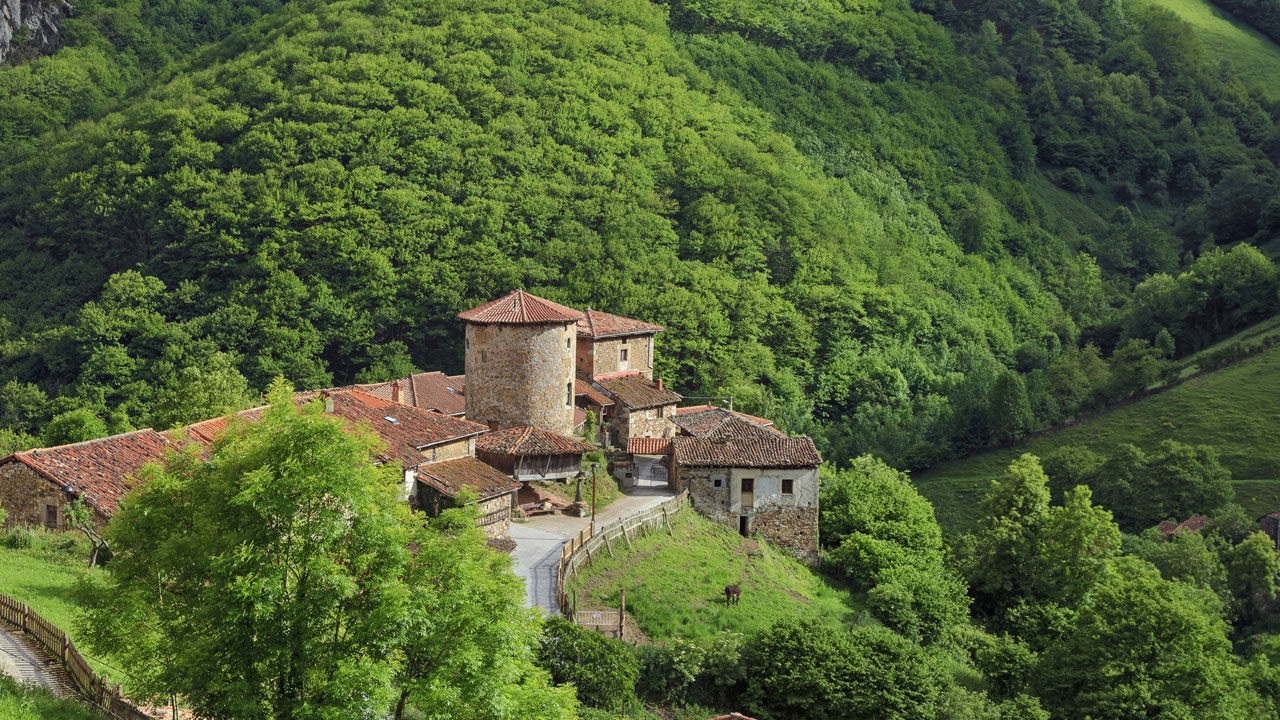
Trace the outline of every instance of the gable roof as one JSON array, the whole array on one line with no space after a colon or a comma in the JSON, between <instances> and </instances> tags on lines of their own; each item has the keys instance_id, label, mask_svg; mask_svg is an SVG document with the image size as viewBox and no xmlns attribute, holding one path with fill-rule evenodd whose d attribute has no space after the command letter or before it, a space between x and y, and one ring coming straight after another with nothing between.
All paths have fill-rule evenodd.
<instances>
[{"instance_id":1,"label":"gable roof","mask_svg":"<svg viewBox=\"0 0 1280 720\"><path fill-rule=\"evenodd\" d=\"M484 324L511 324L520 325L559 324L579 321L584 316L581 312L525 292L519 288L509 294L460 313L457 317L469 323Z\"/></svg>"},{"instance_id":2,"label":"gable roof","mask_svg":"<svg viewBox=\"0 0 1280 720\"><path fill-rule=\"evenodd\" d=\"M416 478L446 496L453 497L463 488L469 488L477 494L479 500L485 500L518 489L520 484L491 466L473 457L467 457L422 465L414 469Z\"/></svg>"},{"instance_id":3,"label":"gable roof","mask_svg":"<svg viewBox=\"0 0 1280 720\"><path fill-rule=\"evenodd\" d=\"M609 397L592 387L591 383L578 377L575 381L575 396L585 396L588 401L602 407L612 406L614 403Z\"/></svg>"},{"instance_id":4,"label":"gable roof","mask_svg":"<svg viewBox=\"0 0 1280 720\"><path fill-rule=\"evenodd\" d=\"M629 437L627 441L627 452L631 454L650 455L672 455L672 444L670 439L666 438L640 437Z\"/></svg>"},{"instance_id":5,"label":"gable roof","mask_svg":"<svg viewBox=\"0 0 1280 720\"><path fill-rule=\"evenodd\" d=\"M664 387L660 388L658 384L638 372L624 375L607 377L603 376L597 377L596 384L611 396L631 409L644 409L679 403L683 399L680 395Z\"/></svg>"},{"instance_id":6,"label":"gable roof","mask_svg":"<svg viewBox=\"0 0 1280 720\"><path fill-rule=\"evenodd\" d=\"M393 385L398 382L400 387L400 403L423 409L432 410L448 415L459 416L465 414L465 397L463 393L464 383L457 382L440 372L424 372L382 383L358 385L359 389L373 396L390 401L393 397Z\"/></svg>"},{"instance_id":7,"label":"gable roof","mask_svg":"<svg viewBox=\"0 0 1280 720\"><path fill-rule=\"evenodd\" d=\"M711 437L738 427L737 423L745 422L777 435L783 435L773 425L773 421L711 405L689 407L677 408L672 421L683 433L695 437Z\"/></svg>"},{"instance_id":8,"label":"gable roof","mask_svg":"<svg viewBox=\"0 0 1280 720\"><path fill-rule=\"evenodd\" d=\"M719 439L688 437L677 437L672 439L673 454L677 463L690 467L793 468L816 467L821 463L821 459L812 440L807 437L788 438L776 435L769 436L762 432L730 439Z\"/></svg>"},{"instance_id":9,"label":"gable roof","mask_svg":"<svg viewBox=\"0 0 1280 720\"><path fill-rule=\"evenodd\" d=\"M476 443L476 450L498 454L523 456L530 455L575 454L589 452L596 448L572 438L532 426L522 426L488 433L477 438Z\"/></svg>"},{"instance_id":10,"label":"gable roof","mask_svg":"<svg viewBox=\"0 0 1280 720\"><path fill-rule=\"evenodd\" d=\"M346 420L350 428L362 422L380 437L385 446L380 462L395 460L408 469L427 461L420 451L432 446L461 440L487 431L486 426L440 413L386 400L358 389L341 389L334 391L296 393L293 398L295 403L302 404L327 394L333 400L333 410L327 414ZM224 417L204 421L187 427L186 431L194 439L209 444L224 432L230 418ZM239 412L235 417L250 421L259 420L266 406Z\"/></svg>"},{"instance_id":11,"label":"gable roof","mask_svg":"<svg viewBox=\"0 0 1280 720\"><path fill-rule=\"evenodd\" d=\"M109 517L117 510L120 499L136 486L137 474L147 463L159 460L169 445L168 437L149 428L103 438L49 448L14 453L11 458L28 466L59 488L71 486L87 505L105 517Z\"/></svg>"},{"instance_id":12,"label":"gable roof","mask_svg":"<svg viewBox=\"0 0 1280 720\"><path fill-rule=\"evenodd\" d=\"M577 322L577 331L579 336L595 339L662 332L666 329L661 326L588 308L583 314L583 318Z\"/></svg>"},{"instance_id":13,"label":"gable roof","mask_svg":"<svg viewBox=\"0 0 1280 720\"><path fill-rule=\"evenodd\" d=\"M1158 524L1158 531L1167 538L1179 532L1186 531L1197 533L1203 529L1211 522L1211 518L1197 514L1193 514L1185 521L1178 523L1166 520Z\"/></svg>"}]
</instances>

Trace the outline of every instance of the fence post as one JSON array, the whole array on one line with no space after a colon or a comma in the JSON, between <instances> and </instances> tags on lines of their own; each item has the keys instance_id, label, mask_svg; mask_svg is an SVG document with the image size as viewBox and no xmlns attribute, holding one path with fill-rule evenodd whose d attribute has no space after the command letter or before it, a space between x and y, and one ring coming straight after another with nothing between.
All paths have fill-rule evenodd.
<instances>
[{"instance_id":1,"label":"fence post","mask_svg":"<svg viewBox=\"0 0 1280 720\"><path fill-rule=\"evenodd\" d=\"M619 615L618 638L621 642L623 635L625 624L625 588L620 588L620 606Z\"/></svg>"}]
</instances>

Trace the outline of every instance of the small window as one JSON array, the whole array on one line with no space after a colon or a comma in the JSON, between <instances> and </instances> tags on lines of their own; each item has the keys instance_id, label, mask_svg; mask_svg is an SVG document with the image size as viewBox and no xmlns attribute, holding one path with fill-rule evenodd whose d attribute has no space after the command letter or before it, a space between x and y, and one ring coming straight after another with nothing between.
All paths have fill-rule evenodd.
<instances>
[{"instance_id":1,"label":"small window","mask_svg":"<svg viewBox=\"0 0 1280 720\"><path fill-rule=\"evenodd\" d=\"M625 337L621 338L620 343L624 348L626 347L628 343L628 337Z\"/></svg>"},{"instance_id":2,"label":"small window","mask_svg":"<svg viewBox=\"0 0 1280 720\"><path fill-rule=\"evenodd\" d=\"M566 349L570 349L571 345L571 338L566 338Z\"/></svg>"},{"instance_id":3,"label":"small window","mask_svg":"<svg viewBox=\"0 0 1280 720\"><path fill-rule=\"evenodd\" d=\"M624 347L620 349L620 362L628 362L628 348Z\"/></svg>"},{"instance_id":4,"label":"small window","mask_svg":"<svg viewBox=\"0 0 1280 720\"><path fill-rule=\"evenodd\" d=\"M572 406L573 402L573 392L574 386L572 382L568 382L566 386L566 406Z\"/></svg>"},{"instance_id":5,"label":"small window","mask_svg":"<svg viewBox=\"0 0 1280 720\"><path fill-rule=\"evenodd\" d=\"M793 494L793 479L786 478L781 480L781 490L782 494Z\"/></svg>"},{"instance_id":6,"label":"small window","mask_svg":"<svg viewBox=\"0 0 1280 720\"><path fill-rule=\"evenodd\" d=\"M714 487L718 487L716 488L722 487L723 482L721 478L716 478L713 482Z\"/></svg>"}]
</instances>

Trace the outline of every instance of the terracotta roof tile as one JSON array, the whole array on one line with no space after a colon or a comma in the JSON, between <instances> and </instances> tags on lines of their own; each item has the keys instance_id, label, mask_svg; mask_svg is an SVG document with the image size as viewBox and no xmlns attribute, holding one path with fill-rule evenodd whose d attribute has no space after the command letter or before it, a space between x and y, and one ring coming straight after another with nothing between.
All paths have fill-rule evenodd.
<instances>
[{"instance_id":1,"label":"terracotta roof tile","mask_svg":"<svg viewBox=\"0 0 1280 720\"><path fill-rule=\"evenodd\" d=\"M459 313L458 317L466 322L481 324L553 324L575 322L584 317L581 312L525 292L518 288L507 295Z\"/></svg>"},{"instance_id":2,"label":"terracotta roof tile","mask_svg":"<svg viewBox=\"0 0 1280 720\"><path fill-rule=\"evenodd\" d=\"M585 396L589 402L604 407L611 406L615 404L609 397L592 387L591 383L580 378L575 380L575 396Z\"/></svg>"},{"instance_id":3,"label":"terracotta roof tile","mask_svg":"<svg viewBox=\"0 0 1280 720\"><path fill-rule=\"evenodd\" d=\"M476 450L507 455L535 455L572 454L590 452L596 448L572 438L532 426L526 426L506 429L481 435L476 441Z\"/></svg>"},{"instance_id":4,"label":"terracotta roof tile","mask_svg":"<svg viewBox=\"0 0 1280 720\"><path fill-rule=\"evenodd\" d=\"M385 400L391 400L393 396L393 384L398 382L400 387L400 403L449 415L459 416L465 414L465 397L462 389L463 385L440 372L425 372L387 382L357 386L360 390Z\"/></svg>"},{"instance_id":5,"label":"terracotta roof tile","mask_svg":"<svg viewBox=\"0 0 1280 720\"><path fill-rule=\"evenodd\" d=\"M1166 537L1171 536L1179 532L1186 531L1197 533L1204 529L1212 520L1205 516L1197 514L1193 514L1185 521L1181 523L1176 523L1169 521L1162 521L1158 526L1159 532Z\"/></svg>"},{"instance_id":6,"label":"terracotta roof tile","mask_svg":"<svg viewBox=\"0 0 1280 720\"><path fill-rule=\"evenodd\" d=\"M74 488L87 504L105 517L109 517L117 510L119 502L136 484L138 471L148 463L160 459L170 443L165 436L150 429L146 429L68 445L15 453L12 458L27 465L60 487L69 485Z\"/></svg>"},{"instance_id":7,"label":"terracotta roof tile","mask_svg":"<svg viewBox=\"0 0 1280 720\"><path fill-rule=\"evenodd\" d=\"M657 383L638 373L634 373L616 377L599 376L595 384L602 388L611 396L631 409L643 409L675 404L683 400L680 395L666 388L659 388Z\"/></svg>"},{"instance_id":8,"label":"terracotta roof tile","mask_svg":"<svg viewBox=\"0 0 1280 720\"><path fill-rule=\"evenodd\" d=\"M627 452L632 454L651 455L672 455L672 446L671 439L665 438L639 437L629 437L627 441Z\"/></svg>"},{"instance_id":9,"label":"terracotta roof tile","mask_svg":"<svg viewBox=\"0 0 1280 720\"><path fill-rule=\"evenodd\" d=\"M575 406L573 410L573 425L575 429L583 425L587 418L587 411L579 407Z\"/></svg>"},{"instance_id":10,"label":"terracotta roof tile","mask_svg":"<svg viewBox=\"0 0 1280 720\"><path fill-rule=\"evenodd\" d=\"M485 500L519 488L520 484L496 469L473 457L464 457L456 459L419 466L413 470L418 479L448 497L453 497L463 488L469 488L477 494L479 500Z\"/></svg>"},{"instance_id":11,"label":"terracotta roof tile","mask_svg":"<svg viewBox=\"0 0 1280 720\"><path fill-rule=\"evenodd\" d=\"M578 321L578 335L595 339L618 336L642 334L652 334L664 331L665 327L588 308L582 319Z\"/></svg>"},{"instance_id":12,"label":"terracotta roof tile","mask_svg":"<svg viewBox=\"0 0 1280 720\"><path fill-rule=\"evenodd\" d=\"M677 437L672 440L674 459L681 465L693 467L751 467L756 468L815 467L821 463L821 459L811 439L807 437L790 438L760 434L754 434L750 436L731 439L720 439L685 437Z\"/></svg>"},{"instance_id":13,"label":"terracotta roof tile","mask_svg":"<svg viewBox=\"0 0 1280 720\"><path fill-rule=\"evenodd\" d=\"M754 719L737 712L732 712L732 713L715 717L710 720L754 720Z\"/></svg>"},{"instance_id":14,"label":"terracotta roof tile","mask_svg":"<svg viewBox=\"0 0 1280 720\"><path fill-rule=\"evenodd\" d=\"M710 437L716 434L722 425L732 425L729 420L747 422L765 429L774 434L782 436L782 433L774 428L772 421L762 418L710 405L676 408L672 421L686 434L696 437Z\"/></svg>"}]
</instances>

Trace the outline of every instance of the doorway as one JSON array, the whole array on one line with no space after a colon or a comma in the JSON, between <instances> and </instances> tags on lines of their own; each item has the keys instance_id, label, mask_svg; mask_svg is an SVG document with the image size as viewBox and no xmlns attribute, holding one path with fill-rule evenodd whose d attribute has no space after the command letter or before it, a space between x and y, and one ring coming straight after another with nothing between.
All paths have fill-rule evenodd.
<instances>
[{"instance_id":1,"label":"doorway","mask_svg":"<svg viewBox=\"0 0 1280 720\"><path fill-rule=\"evenodd\" d=\"M751 528L750 517L746 515L741 515L739 518L739 533L744 537L749 537Z\"/></svg>"}]
</instances>

